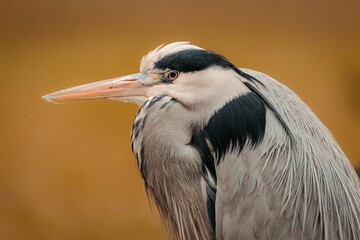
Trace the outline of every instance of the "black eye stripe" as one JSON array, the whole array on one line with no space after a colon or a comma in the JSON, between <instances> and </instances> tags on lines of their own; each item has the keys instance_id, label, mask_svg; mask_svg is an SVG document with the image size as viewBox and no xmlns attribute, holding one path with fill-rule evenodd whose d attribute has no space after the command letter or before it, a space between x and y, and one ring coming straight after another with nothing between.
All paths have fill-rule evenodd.
<instances>
[{"instance_id":1,"label":"black eye stripe","mask_svg":"<svg viewBox=\"0 0 360 240\"><path fill-rule=\"evenodd\" d=\"M217 54L210 51L198 49L189 49L191 50L186 50L175 53L164 57L155 63L155 68L163 70L169 69L178 71L179 72L189 72L200 71L214 65L220 66L226 68L234 68L234 65L232 64L222 56Z\"/></svg>"}]
</instances>

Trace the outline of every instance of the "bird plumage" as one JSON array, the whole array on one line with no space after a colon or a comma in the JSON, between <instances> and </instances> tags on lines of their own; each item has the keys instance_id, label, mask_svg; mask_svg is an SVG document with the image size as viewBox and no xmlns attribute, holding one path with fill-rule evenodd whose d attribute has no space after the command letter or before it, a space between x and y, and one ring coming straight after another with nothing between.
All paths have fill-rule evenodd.
<instances>
[{"instance_id":1,"label":"bird plumage","mask_svg":"<svg viewBox=\"0 0 360 240\"><path fill-rule=\"evenodd\" d=\"M106 98L137 102L141 105L136 115L132 129L131 146L147 192L153 198L163 220L173 239L349 239L360 239L360 188L359 179L350 163L328 130L298 96L285 86L268 76L256 71L238 68L222 56L185 42L178 42L156 48L143 58L140 65L140 74L94 85L71 89L45 96L46 99L93 98ZM169 71L174 71L175 75L170 76ZM123 88L125 84L133 87ZM119 87L119 93L114 92Z\"/></svg>"},{"instance_id":2,"label":"bird plumage","mask_svg":"<svg viewBox=\"0 0 360 240\"><path fill-rule=\"evenodd\" d=\"M218 181L217 204L222 211L218 215L223 216L223 221L218 221L217 232L222 233L219 239L234 239L230 234L235 234L240 239L251 239L255 236L261 239L356 239L360 238L359 221L360 214L359 207L360 193L359 180L348 160L329 132L310 109L288 88L269 77L259 72L242 69L247 73L261 81L265 86L258 86L259 91L265 96L283 117L294 135L295 140L293 144L286 132L272 112L267 109L265 135L263 141L254 149L246 148L238 155L230 154L221 161L217 168L217 175ZM238 186L234 185L235 180L239 182ZM253 227L253 232L249 231Z\"/></svg>"},{"instance_id":3,"label":"bird plumage","mask_svg":"<svg viewBox=\"0 0 360 240\"><path fill-rule=\"evenodd\" d=\"M213 150L210 158L214 159L216 186L216 231L217 239L249 239L253 238L268 239L294 239L359 239L359 186L358 179L349 162L328 131L312 112L292 91L268 76L254 71L242 69L240 70L258 81L260 85L248 78L234 77L237 81L249 84L258 90L272 105L284 120L294 136L294 144L274 113L267 106L266 113L266 123L265 132L261 133L261 120L257 119L265 116L260 109L265 105L257 95L241 88L237 88L238 94L244 98L236 102L237 95L226 94L227 98L210 97L222 105L206 117L205 125L194 123L193 119L184 122L191 121L193 125L179 128L193 128L185 136L192 136L203 130L204 137ZM213 72L210 78L236 88L225 76L217 78ZM233 119L239 126L245 128L237 133L231 124ZM172 57L175 65L183 59L169 53ZM261 144L251 144L256 137L261 140ZM173 115L186 114L183 110L177 110ZM233 107L242 103L247 109ZM343 210L339 204L345 200L346 205ZM165 128L159 118L159 125L164 132ZM253 97L247 102L243 94ZM168 127L174 130L177 126L173 123ZM334 185L339 185L340 189L333 189ZM172 179L166 181L172 183L177 181ZM163 145L160 149L172 147ZM257 135L265 134L263 139ZM159 131L154 125L154 131ZM176 138L177 133L170 138ZM206 109L207 114L212 112ZM200 91L192 90L198 94ZM181 173L174 176L185 175ZM190 183L185 188L189 189ZM204 180L206 175L202 173ZM189 196L192 200L195 196Z\"/></svg>"}]
</instances>

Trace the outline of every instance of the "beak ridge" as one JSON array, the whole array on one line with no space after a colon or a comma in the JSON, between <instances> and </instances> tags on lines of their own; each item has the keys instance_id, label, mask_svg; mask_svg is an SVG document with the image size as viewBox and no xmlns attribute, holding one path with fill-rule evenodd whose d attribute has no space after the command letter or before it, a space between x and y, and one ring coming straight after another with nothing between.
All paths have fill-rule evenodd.
<instances>
[{"instance_id":1,"label":"beak ridge","mask_svg":"<svg viewBox=\"0 0 360 240\"><path fill-rule=\"evenodd\" d=\"M42 98L50 102L53 102L53 100L66 100L89 99L96 99L100 98L107 99L120 99L126 97L130 97L143 96L145 92L144 84L140 83L143 77L143 73L139 73L130 75L96 82L77 86L65 89L52 93L42 96Z\"/></svg>"}]
</instances>

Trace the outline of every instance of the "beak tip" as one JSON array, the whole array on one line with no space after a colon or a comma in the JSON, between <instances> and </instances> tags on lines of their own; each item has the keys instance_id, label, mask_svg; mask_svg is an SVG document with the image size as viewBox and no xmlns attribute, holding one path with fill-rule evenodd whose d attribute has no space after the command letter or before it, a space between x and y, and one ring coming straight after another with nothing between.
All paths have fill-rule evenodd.
<instances>
[{"instance_id":1,"label":"beak tip","mask_svg":"<svg viewBox=\"0 0 360 240\"><path fill-rule=\"evenodd\" d=\"M47 101L50 101L51 99L51 98L50 94L46 94L46 95L41 96L41 98Z\"/></svg>"},{"instance_id":2,"label":"beak tip","mask_svg":"<svg viewBox=\"0 0 360 240\"><path fill-rule=\"evenodd\" d=\"M51 96L53 94L49 94L41 96L41 98L50 103L59 104L61 103L58 103L53 100L55 98Z\"/></svg>"}]
</instances>

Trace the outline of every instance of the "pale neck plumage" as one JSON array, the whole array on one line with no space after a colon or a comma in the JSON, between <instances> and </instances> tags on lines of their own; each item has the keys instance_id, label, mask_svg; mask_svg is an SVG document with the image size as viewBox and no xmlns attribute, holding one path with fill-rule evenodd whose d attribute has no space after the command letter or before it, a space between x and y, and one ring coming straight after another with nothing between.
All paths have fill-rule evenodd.
<instances>
[{"instance_id":1,"label":"pale neck plumage","mask_svg":"<svg viewBox=\"0 0 360 240\"><path fill-rule=\"evenodd\" d=\"M158 95L147 102L140 108L134 122L132 134L132 146L143 180L146 190L149 192L158 208L161 216L173 239L211 239L211 228L204 198L202 193L202 188L203 181L201 171L201 160L198 152L190 144L193 129L186 114L178 116L176 108L183 107L173 99L164 95Z\"/></svg>"}]
</instances>

